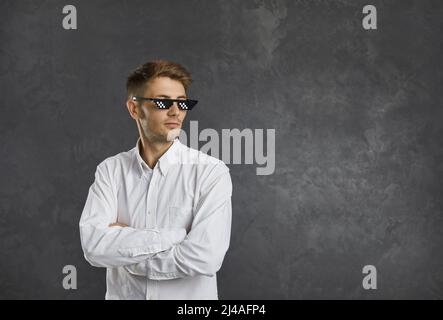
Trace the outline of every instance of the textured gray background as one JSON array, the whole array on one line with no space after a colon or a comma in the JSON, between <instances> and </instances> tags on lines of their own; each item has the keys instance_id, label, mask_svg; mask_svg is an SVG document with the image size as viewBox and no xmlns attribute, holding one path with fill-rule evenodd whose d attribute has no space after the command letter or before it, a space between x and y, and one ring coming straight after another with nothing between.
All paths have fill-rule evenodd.
<instances>
[{"instance_id":1,"label":"textured gray background","mask_svg":"<svg viewBox=\"0 0 443 320\"><path fill-rule=\"evenodd\" d=\"M222 299L256 298L261 299L366 299L443 298L443 187L442 32L442 1L40 1L2 1L0 5L0 134L1 138L0 227L0 298L104 299L105 270L92 267L84 260L79 241L78 223L97 164L105 158L134 147L138 132L124 105L126 75L138 64L157 58L169 59L181 63L192 72L195 81L189 92L201 103L186 119L199 121L199 128L253 128L276 128L276 170L272 176L255 176L255 165L229 165L234 186L231 246L219 275L219 292ZM365 31L361 26L362 6L369 3L378 8L378 31ZM78 272L78 290L65 291L62 287L62 267L68 264L76 265ZM378 290L362 290L362 266L372 264L378 268ZM75 5L78 12L78 31L62 29L62 7L67 4Z\"/></svg>"}]
</instances>

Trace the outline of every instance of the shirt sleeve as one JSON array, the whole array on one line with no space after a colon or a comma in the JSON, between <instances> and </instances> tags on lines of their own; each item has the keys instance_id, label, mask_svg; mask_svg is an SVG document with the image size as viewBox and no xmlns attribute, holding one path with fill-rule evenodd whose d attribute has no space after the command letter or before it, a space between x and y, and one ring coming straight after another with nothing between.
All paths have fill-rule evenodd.
<instances>
[{"instance_id":1,"label":"shirt sleeve","mask_svg":"<svg viewBox=\"0 0 443 320\"><path fill-rule=\"evenodd\" d=\"M157 280L164 280L196 276L197 275L214 276L216 272L220 269L229 246L230 240L232 213L231 197L232 195L232 183L228 167L223 164L223 169L222 173L204 183L202 187L203 193L199 200L193 222L190 231L182 242L173 246L167 250L148 257L145 261L124 267L129 272L135 275L146 276L150 279Z\"/></svg>"},{"instance_id":2,"label":"shirt sleeve","mask_svg":"<svg viewBox=\"0 0 443 320\"><path fill-rule=\"evenodd\" d=\"M117 221L117 198L115 190L115 186L105 165L102 162L97 168L95 174L95 180L90 187L85 205L80 220L79 224L81 243L85 258L92 266L112 268L136 263L144 260L148 257L162 251L170 248L175 244L180 242L186 237L186 230L183 228L169 229L137 229L130 227L110 227L108 225Z\"/></svg>"}]
</instances>

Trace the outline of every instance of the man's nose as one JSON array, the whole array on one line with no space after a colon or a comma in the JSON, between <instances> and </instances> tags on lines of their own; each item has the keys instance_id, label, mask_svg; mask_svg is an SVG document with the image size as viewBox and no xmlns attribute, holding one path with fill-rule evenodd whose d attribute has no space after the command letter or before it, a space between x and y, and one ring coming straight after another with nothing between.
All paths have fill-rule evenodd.
<instances>
[{"instance_id":1,"label":"man's nose","mask_svg":"<svg viewBox=\"0 0 443 320\"><path fill-rule=\"evenodd\" d=\"M178 103L179 102L173 102L172 106L168 109L168 113L171 114L178 114L180 109L179 110Z\"/></svg>"}]
</instances>

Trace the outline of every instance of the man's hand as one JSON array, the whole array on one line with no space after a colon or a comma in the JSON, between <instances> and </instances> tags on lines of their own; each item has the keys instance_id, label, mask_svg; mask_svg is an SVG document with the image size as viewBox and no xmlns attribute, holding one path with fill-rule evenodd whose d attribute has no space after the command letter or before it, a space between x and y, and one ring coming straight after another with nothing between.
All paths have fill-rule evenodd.
<instances>
[{"instance_id":1,"label":"man's hand","mask_svg":"<svg viewBox=\"0 0 443 320\"><path fill-rule=\"evenodd\" d=\"M123 223L115 222L117 223L113 223L109 225L109 227L118 226L123 227L127 227L129 226Z\"/></svg>"}]
</instances>

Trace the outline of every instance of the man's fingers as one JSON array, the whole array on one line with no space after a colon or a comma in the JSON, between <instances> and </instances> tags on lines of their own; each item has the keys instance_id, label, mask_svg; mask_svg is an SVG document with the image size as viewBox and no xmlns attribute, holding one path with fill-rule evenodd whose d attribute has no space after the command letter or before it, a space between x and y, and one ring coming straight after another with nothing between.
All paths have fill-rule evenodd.
<instances>
[{"instance_id":1,"label":"man's fingers","mask_svg":"<svg viewBox=\"0 0 443 320\"><path fill-rule=\"evenodd\" d=\"M127 227L129 226L123 223L115 222L117 223L113 223L109 225L109 227L118 226L123 227Z\"/></svg>"}]
</instances>

